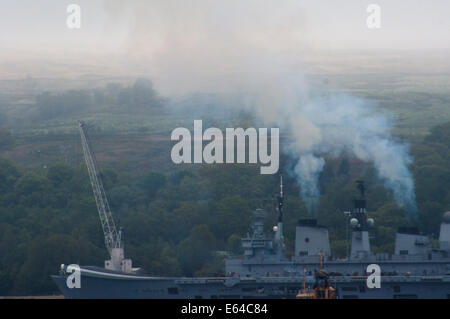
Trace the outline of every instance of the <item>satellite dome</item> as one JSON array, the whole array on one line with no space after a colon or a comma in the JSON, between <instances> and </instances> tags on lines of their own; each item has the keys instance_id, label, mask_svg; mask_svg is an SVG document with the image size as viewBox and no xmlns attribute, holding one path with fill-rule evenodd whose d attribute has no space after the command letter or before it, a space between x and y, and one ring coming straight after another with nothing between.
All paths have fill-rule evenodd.
<instances>
[{"instance_id":1,"label":"satellite dome","mask_svg":"<svg viewBox=\"0 0 450 319\"><path fill-rule=\"evenodd\" d=\"M443 222L446 223L450 223L450 211L449 211L445 213L444 212L443 218Z\"/></svg>"},{"instance_id":2,"label":"satellite dome","mask_svg":"<svg viewBox=\"0 0 450 319\"><path fill-rule=\"evenodd\" d=\"M351 226L356 227L358 224L358 219L354 218L353 217L350 221Z\"/></svg>"}]
</instances>

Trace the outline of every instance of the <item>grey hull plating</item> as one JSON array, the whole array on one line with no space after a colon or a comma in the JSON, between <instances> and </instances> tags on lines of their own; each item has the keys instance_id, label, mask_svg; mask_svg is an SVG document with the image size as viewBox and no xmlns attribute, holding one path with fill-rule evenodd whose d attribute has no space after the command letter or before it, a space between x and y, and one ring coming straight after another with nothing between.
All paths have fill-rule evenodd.
<instances>
[{"instance_id":1,"label":"grey hull plating","mask_svg":"<svg viewBox=\"0 0 450 319\"><path fill-rule=\"evenodd\" d=\"M109 272L99 268L88 267L82 268L81 287L69 289L66 284L67 276L62 274L51 277L67 298L74 299L185 299L265 299L294 298L303 285L303 277L288 277L240 278L227 277L223 278L173 278L140 276ZM382 276L381 288L367 289L366 276L337 276L332 278L333 285L337 288L338 298L346 299L350 298L379 299L405 298L442 299L450 297L450 276L411 276L407 278L403 276ZM313 277L307 276L306 285L312 285Z\"/></svg>"}]
</instances>

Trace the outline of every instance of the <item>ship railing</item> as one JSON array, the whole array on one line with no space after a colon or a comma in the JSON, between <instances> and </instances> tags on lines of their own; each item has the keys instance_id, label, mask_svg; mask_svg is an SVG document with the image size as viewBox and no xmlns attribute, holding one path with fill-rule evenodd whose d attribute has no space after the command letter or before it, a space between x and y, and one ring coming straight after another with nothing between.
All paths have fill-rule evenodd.
<instances>
[{"instance_id":1,"label":"ship railing","mask_svg":"<svg viewBox=\"0 0 450 319\"><path fill-rule=\"evenodd\" d=\"M404 261L415 262L413 261L419 262L428 260L427 257L427 256L421 254L409 255L394 255L396 254L392 255L392 261L396 262L400 261Z\"/></svg>"},{"instance_id":2,"label":"ship railing","mask_svg":"<svg viewBox=\"0 0 450 319\"><path fill-rule=\"evenodd\" d=\"M400 281L405 282L432 281L446 281L448 279L442 276L421 276L401 275L395 276L382 276L381 278L382 282L396 282ZM366 281L369 276L331 276L330 279L334 282L345 282L349 280L354 281ZM448 280L450 281L450 277Z\"/></svg>"}]
</instances>

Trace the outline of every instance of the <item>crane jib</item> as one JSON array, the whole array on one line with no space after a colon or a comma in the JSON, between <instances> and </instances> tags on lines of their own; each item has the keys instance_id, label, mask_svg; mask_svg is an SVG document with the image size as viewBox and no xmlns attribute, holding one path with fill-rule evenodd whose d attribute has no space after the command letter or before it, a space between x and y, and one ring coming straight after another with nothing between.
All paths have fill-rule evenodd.
<instances>
[{"instance_id":1,"label":"crane jib","mask_svg":"<svg viewBox=\"0 0 450 319\"><path fill-rule=\"evenodd\" d=\"M86 136L83 123L79 122L79 127L84 157L86 164L98 211L105 239L105 245L111 255L112 248L121 248L122 244L120 232L117 229L112 215L107 197L100 177L97 170L93 155L90 149Z\"/></svg>"}]
</instances>

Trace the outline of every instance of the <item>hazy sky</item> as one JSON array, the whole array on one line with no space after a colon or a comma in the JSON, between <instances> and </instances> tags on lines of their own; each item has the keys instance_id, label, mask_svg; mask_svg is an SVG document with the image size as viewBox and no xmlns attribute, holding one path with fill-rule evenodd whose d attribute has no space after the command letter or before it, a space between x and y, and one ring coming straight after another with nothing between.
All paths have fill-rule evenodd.
<instances>
[{"instance_id":1,"label":"hazy sky","mask_svg":"<svg viewBox=\"0 0 450 319\"><path fill-rule=\"evenodd\" d=\"M123 47L130 32L138 31L140 36L145 38L145 26L149 27L148 33L153 36L159 32L163 35L170 29L172 34L185 31L187 36L199 37L203 33L212 32L221 36L236 32L242 33L243 38L254 43L261 43L265 41L274 41L283 48L291 48L296 45L309 48L342 49L423 49L450 48L450 18L450 1L446 0L423 1L419 0L381 0L377 1L355 0L338 1L334 0L283 0L279 1L249 0L203 0L155 1L133 0L129 1L101 0L1 0L0 39L1 50L6 48L30 50L68 49L94 51L110 50ZM69 3L78 3L82 9L82 30L70 30L64 25L67 17L66 8ZM378 3L382 10L382 27L378 30L369 30L366 26L366 8L369 3ZM274 40L273 36L282 37Z\"/></svg>"},{"instance_id":2,"label":"hazy sky","mask_svg":"<svg viewBox=\"0 0 450 319\"><path fill-rule=\"evenodd\" d=\"M318 52L325 53L326 62L331 59L330 50L368 51L389 50L423 50L450 49L450 0L425 1L421 0L341 0L127 0L0 0L0 62L5 66L16 68L18 74L28 73L42 74L49 70L43 63L37 71L26 65L26 61L47 59L67 66L69 59L98 67L102 63L119 64L114 61L125 61L126 67L121 67L128 72L133 69L147 73L168 83L178 76L178 83L188 83L193 78L203 78L204 82L208 82L208 77L236 76L238 70L248 68L253 74L255 70L273 68L278 74L281 68L292 68L303 63L302 55L319 56ZM68 14L66 10L70 3L80 4L82 27L78 30L69 30L66 25ZM381 29L367 29L367 6L375 2L381 6ZM7 68L1 67L0 76L9 76ZM109 58L95 59L94 55ZM17 62L8 63L12 59Z\"/></svg>"}]
</instances>

